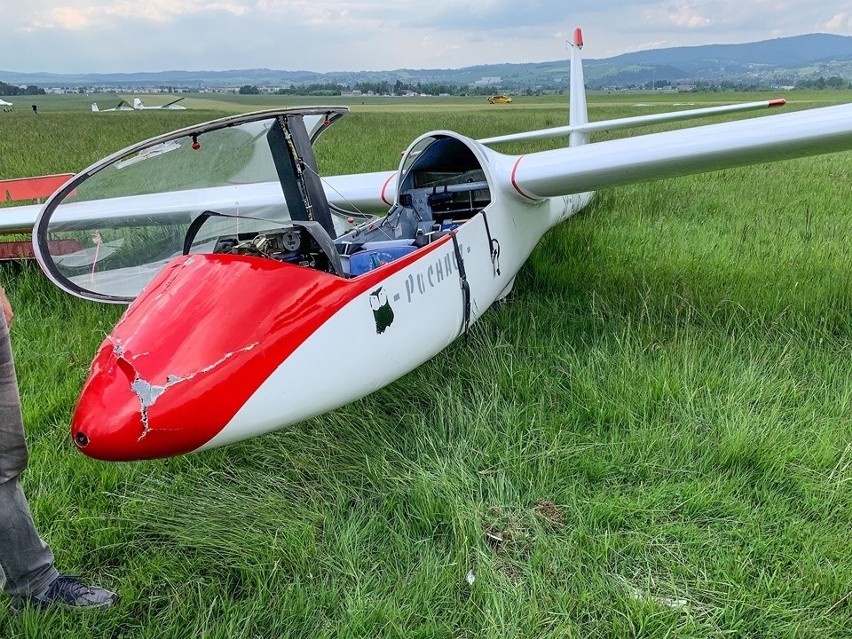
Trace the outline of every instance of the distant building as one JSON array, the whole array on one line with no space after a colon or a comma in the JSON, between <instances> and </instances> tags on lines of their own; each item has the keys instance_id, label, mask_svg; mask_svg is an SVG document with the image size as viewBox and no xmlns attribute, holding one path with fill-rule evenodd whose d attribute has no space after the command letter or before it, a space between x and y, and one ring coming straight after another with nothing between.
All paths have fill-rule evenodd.
<instances>
[{"instance_id":1,"label":"distant building","mask_svg":"<svg viewBox=\"0 0 852 639\"><path fill-rule=\"evenodd\" d=\"M502 77L483 77L479 80L474 82L474 86L488 86L497 85L501 83Z\"/></svg>"}]
</instances>

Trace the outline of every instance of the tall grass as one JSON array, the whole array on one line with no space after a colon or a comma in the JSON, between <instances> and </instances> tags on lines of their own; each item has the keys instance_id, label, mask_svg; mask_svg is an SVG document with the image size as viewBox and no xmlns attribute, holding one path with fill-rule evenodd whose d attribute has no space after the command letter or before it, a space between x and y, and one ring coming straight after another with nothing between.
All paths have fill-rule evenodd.
<instances>
[{"instance_id":1,"label":"tall grass","mask_svg":"<svg viewBox=\"0 0 852 639\"><path fill-rule=\"evenodd\" d=\"M402 380L341 410L254 440L172 460L117 465L92 461L73 451L66 426L89 359L121 309L81 302L57 292L32 265L5 265L2 275L17 311L13 336L31 451L25 486L40 529L56 551L58 564L120 590L124 603L106 614L0 613L0 636L62 637L847 637L852 623L852 444L852 219L846 206L852 157L841 154L604 191L582 215L548 234L521 273L510 301L488 312L464 338ZM390 169L413 137L431 128L455 129L474 137L563 123L564 104L517 101L519 108L452 101L416 109L364 104L321 139L320 161L328 173ZM106 152L205 115L189 110L148 121L137 114L72 114L56 110L50 136L25 137L32 120L0 121L0 162L14 162L16 176L79 169ZM642 97L592 96L593 119L637 113Z\"/></svg>"}]
</instances>

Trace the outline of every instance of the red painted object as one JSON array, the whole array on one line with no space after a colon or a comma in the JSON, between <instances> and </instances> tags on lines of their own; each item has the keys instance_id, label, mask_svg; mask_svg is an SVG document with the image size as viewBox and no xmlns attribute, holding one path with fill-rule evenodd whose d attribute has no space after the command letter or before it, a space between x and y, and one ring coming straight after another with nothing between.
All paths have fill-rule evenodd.
<instances>
[{"instance_id":1,"label":"red painted object","mask_svg":"<svg viewBox=\"0 0 852 639\"><path fill-rule=\"evenodd\" d=\"M267 259L223 254L190 255L175 259L157 275L127 311L108 338L100 345L72 419L71 432L74 442L90 457L114 461L172 456L195 450L219 433L271 373L344 305L417 259L421 259L450 240L448 235L415 254L403 257L381 269L350 279ZM170 393L167 389L181 385L180 392ZM143 352L137 352L137 344L143 345Z\"/></svg>"},{"instance_id":2,"label":"red painted object","mask_svg":"<svg viewBox=\"0 0 852 639\"><path fill-rule=\"evenodd\" d=\"M38 203L49 196L75 175L71 173L65 173L42 176L0 180L0 201L7 202L16 202L34 200ZM31 241L0 241L0 261L27 259L34 259L34 253ZM62 255L76 251L83 248L78 242L65 240L52 243L52 250L55 250L57 255Z\"/></svg>"},{"instance_id":3,"label":"red painted object","mask_svg":"<svg viewBox=\"0 0 852 639\"><path fill-rule=\"evenodd\" d=\"M30 259L34 258L34 253L31 241L10 241L0 242L0 261L5 260ZM58 240L49 242L50 249L53 254L60 255L64 255L81 250L84 248L79 242L72 240Z\"/></svg>"},{"instance_id":4,"label":"red painted object","mask_svg":"<svg viewBox=\"0 0 852 639\"><path fill-rule=\"evenodd\" d=\"M41 200L46 198L68 181L75 174L69 173L32 177L0 180L0 199L7 202L17 202L27 200Z\"/></svg>"}]
</instances>

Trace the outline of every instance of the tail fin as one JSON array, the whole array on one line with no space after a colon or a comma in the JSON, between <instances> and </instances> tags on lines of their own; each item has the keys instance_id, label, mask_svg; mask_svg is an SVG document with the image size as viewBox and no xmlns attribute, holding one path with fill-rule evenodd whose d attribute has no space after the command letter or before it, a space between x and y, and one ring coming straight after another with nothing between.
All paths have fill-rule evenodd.
<instances>
[{"instance_id":1,"label":"tail fin","mask_svg":"<svg viewBox=\"0 0 852 639\"><path fill-rule=\"evenodd\" d=\"M588 123L588 113L584 77L580 52L583 46L583 38L581 29L577 28L574 32L574 43L569 43L571 47L570 70L570 96L569 127L580 126ZM589 134L580 132L572 132L569 136L569 146L579 146L589 142Z\"/></svg>"},{"instance_id":2,"label":"tail fin","mask_svg":"<svg viewBox=\"0 0 852 639\"><path fill-rule=\"evenodd\" d=\"M134 98L133 103L133 108L136 109L140 109L144 108L142 102L140 98Z\"/></svg>"},{"instance_id":3,"label":"tail fin","mask_svg":"<svg viewBox=\"0 0 852 639\"><path fill-rule=\"evenodd\" d=\"M99 109L96 103L92 103L91 108L92 112L98 112L99 110Z\"/></svg>"}]
</instances>

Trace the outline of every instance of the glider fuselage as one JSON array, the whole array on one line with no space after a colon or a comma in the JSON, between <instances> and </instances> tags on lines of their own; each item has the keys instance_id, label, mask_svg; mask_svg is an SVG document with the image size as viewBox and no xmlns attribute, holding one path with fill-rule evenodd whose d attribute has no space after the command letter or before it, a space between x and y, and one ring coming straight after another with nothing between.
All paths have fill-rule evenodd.
<instances>
[{"instance_id":1,"label":"glider fuselage","mask_svg":"<svg viewBox=\"0 0 852 639\"><path fill-rule=\"evenodd\" d=\"M401 180L399 200L387 217L334 239L342 261L343 275L250 255L191 254L170 261L133 303L98 351L72 422L72 437L84 453L101 459L124 460L174 455L246 439L335 409L387 385L435 355L467 330L495 301L508 294L521 267L546 230L584 207L591 193L534 201L522 197L512 185L491 176L487 150L468 139L446 136L435 143L457 159L468 148L466 163L452 175L441 173L442 185L415 186L433 177L432 164L442 159L418 158L427 165L420 170L417 158Z\"/></svg>"}]
</instances>

